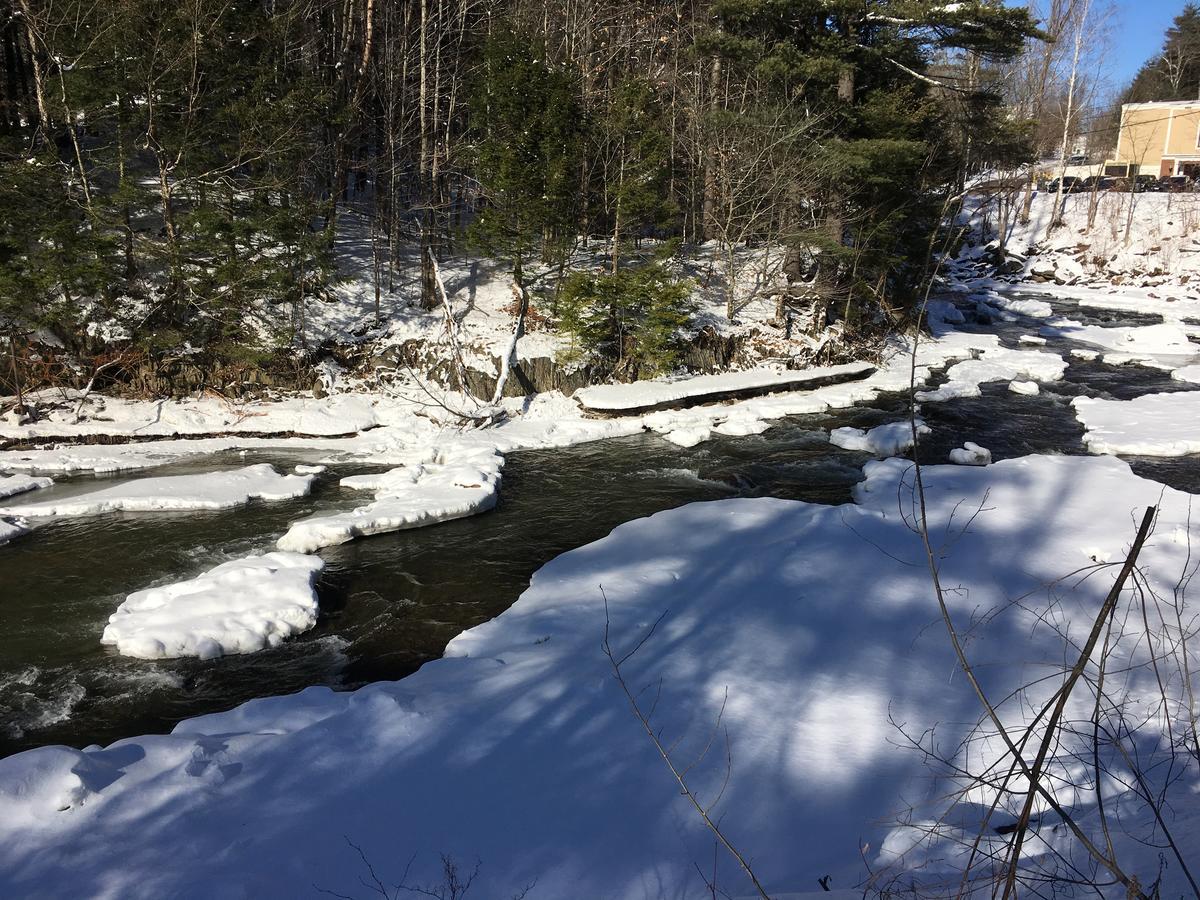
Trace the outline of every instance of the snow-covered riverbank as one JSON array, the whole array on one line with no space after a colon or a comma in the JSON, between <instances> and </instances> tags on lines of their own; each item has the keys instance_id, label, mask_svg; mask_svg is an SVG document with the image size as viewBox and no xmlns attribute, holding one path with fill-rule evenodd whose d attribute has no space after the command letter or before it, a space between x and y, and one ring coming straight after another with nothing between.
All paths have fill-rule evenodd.
<instances>
[{"instance_id":1,"label":"snow-covered riverbank","mask_svg":"<svg viewBox=\"0 0 1200 900\"><path fill-rule=\"evenodd\" d=\"M443 852L469 866L480 859L482 895L507 896L536 881L537 896L686 896L703 890L693 863L712 864L712 841L641 732L600 650L607 595L612 639L624 653L661 622L625 670L655 722L685 762L699 756L719 716L729 732L729 785L716 810L771 892L813 892L818 872L842 887L859 883L866 863L882 874L916 863L928 879L955 868L956 847L973 838L968 816L938 822L949 783L903 740L936 725L949 760L974 769L987 766L987 752L956 747L980 712L954 664L927 580L918 539L906 525L908 463L893 460L869 466L855 506L833 507L766 499L697 504L620 526L609 538L554 560L510 611L452 641L445 658L408 678L343 695L316 688L182 723L168 736L135 738L83 752L50 747L0 760L0 884L21 896L297 896L323 889L354 894L367 870L352 842L383 878L417 884L434 882ZM1045 609L1077 640L1116 572L1106 567L1064 584L1060 577L1124 555L1141 508L1159 505L1157 528L1140 559L1148 586L1166 595L1187 565L1189 496L1139 478L1113 459L1029 457L978 469L927 469L932 531L954 544L942 563L952 611L964 628L973 619L972 658L996 698L1062 664L1063 638L1044 623ZM1153 873L1157 853L1132 841L1153 822L1135 797L1118 794L1124 828L1115 837L1127 865ZM714 799L727 775L724 751L705 759L689 776L702 797ZM1131 710L1154 707L1153 673L1135 667L1120 678ZM1186 853L1200 854L1197 810L1181 801L1171 824ZM1093 796L1063 793L1089 831L1100 827ZM1007 800L982 835L985 849L1004 841L992 829L1012 821L1017 800ZM1140 664L1140 618L1124 625L1130 664ZM721 884L744 893L736 868L720 859ZM1013 725L1023 720L1025 705L1015 700L1002 708ZM1167 869L1164 893L1177 892L1178 869ZM1053 683L1023 698L1036 707ZM1028 852L1049 865L1044 844Z\"/></svg>"}]
</instances>

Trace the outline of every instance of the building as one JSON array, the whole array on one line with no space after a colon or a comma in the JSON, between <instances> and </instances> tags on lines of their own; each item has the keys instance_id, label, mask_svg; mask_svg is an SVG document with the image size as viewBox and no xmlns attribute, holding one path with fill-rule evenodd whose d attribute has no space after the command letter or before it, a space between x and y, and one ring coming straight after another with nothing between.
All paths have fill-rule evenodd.
<instances>
[{"instance_id":1,"label":"building","mask_svg":"<svg viewBox=\"0 0 1200 900\"><path fill-rule=\"evenodd\" d=\"M1121 109L1121 122L1113 159L1105 164L1106 174L1135 174L1161 176L1185 175L1200 176L1200 100L1124 104Z\"/></svg>"}]
</instances>

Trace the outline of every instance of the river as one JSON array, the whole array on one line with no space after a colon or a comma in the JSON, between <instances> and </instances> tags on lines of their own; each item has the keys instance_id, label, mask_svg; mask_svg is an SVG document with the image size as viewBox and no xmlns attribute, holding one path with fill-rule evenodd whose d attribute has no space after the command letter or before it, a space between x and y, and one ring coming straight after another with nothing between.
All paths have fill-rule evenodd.
<instances>
[{"instance_id":1,"label":"river","mask_svg":"<svg viewBox=\"0 0 1200 900\"><path fill-rule=\"evenodd\" d=\"M649 433L548 451L526 451L508 455L498 507L484 514L431 527L364 539L321 551L328 564L318 584L322 613L316 628L274 650L207 661L189 659L150 661L124 658L98 642L108 617L129 592L200 572L222 561L270 548L289 522L317 511L351 507L363 499L337 487L341 476L375 470L361 466L330 466L307 498L216 512L142 515L126 514L51 522L0 550L0 756L52 742L84 747L135 734L166 731L182 718L229 708L252 697L288 693L316 684L348 689L376 680L400 678L441 654L450 637L509 608L541 565L560 553L598 539L623 522L693 501L765 495L830 504L847 502L869 456L829 445L826 431L841 426L870 427L904 417L906 397L889 394L867 405L816 415L789 417L759 436L714 438L687 450ZM1016 395L1003 382L983 385L983 396L923 405L922 415L933 430L919 448L923 463L945 463L950 450L970 440L989 448L996 460L1032 453L1084 453L1082 430L1069 403L1077 395L1128 399L1147 393L1198 387L1172 380L1168 371L1069 358L1064 380L1044 384L1038 396ZM1171 459L1129 458L1137 473L1183 490L1200 492L1200 460L1186 457ZM262 461L287 467L312 457L232 453L148 470L133 477L208 471ZM1078 309L1074 304L1055 304L1057 312L1084 323L1110 326L1154 323L1158 317ZM87 491L115 479L80 476L60 479L37 500ZM1038 327L1033 319L963 326L996 331L1008 347ZM1073 342L1052 339L1045 349L1066 355Z\"/></svg>"}]
</instances>

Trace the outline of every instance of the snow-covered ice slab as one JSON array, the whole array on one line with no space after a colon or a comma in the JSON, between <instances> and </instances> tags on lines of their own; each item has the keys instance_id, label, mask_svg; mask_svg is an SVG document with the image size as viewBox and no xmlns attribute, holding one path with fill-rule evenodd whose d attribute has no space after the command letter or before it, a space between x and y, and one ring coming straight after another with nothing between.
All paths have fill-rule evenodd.
<instances>
[{"instance_id":1,"label":"snow-covered ice slab","mask_svg":"<svg viewBox=\"0 0 1200 900\"><path fill-rule=\"evenodd\" d=\"M231 654L249 653L279 645L283 640L312 628L317 622L318 603L314 582L325 563L319 557L294 553L276 552L226 562L195 578L130 594L110 618L100 642L114 646L121 655L147 659L190 657L209 659Z\"/></svg>"},{"instance_id":2,"label":"snow-covered ice slab","mask_svg":"<svg viewBox=\"0 0 1200 900\"><path fill-rule=\"evenodd\" d=\"M744 371L701 376L673 381L643 381L630 384L599 385L580 389L574 395L587 412L603 415L634 415L660 410L755 396L775 392L807 390L827 385L865 378L876 370L871 363L857 362L837 366L798 370L786 370L763 368Z\"/></svg>"},{"instance_id":3,"label":"snow-covered ice slab","mask_svg":"<svg viewBox=\"0 0 1200 900\"><path fill-rule=\"evenodd\" d=\"M547 563L511 610L451 641L445 656L405 679L342 693L319 687L183 722L170 735L147 735L84 751L47 747L0 759L0 895L119 897L307 896L319 890L362 896L363 854L389 883L399 881L413 852L409 884L439 884L441 857L480 862L480 897L510 897L536 879L538 896L635 898L703 895L693 862L712 858L713 840L652 750L599 649L607 617L617 653L631 649L666 611L654 634L625 665L628 682L655 703L654 724L689 762L701 753L723 708L733 766L727 789L714 813L740 846L753 847L755 870L773 896L816 892L814 872L831 874L834 886L859 884L866 870L945 885L960 851L979 836L982 854L1003 854L1008 837L944 819L937 799L955 793L898 735L932 728L955 761L987 769L994 747L960 742L981 711L956 667L927 578L920 538L911 531L911 463L895 459L869 463L855 504L828 506L765 498L696 503L622 525L607 537ZM1135 476L1121 460L1091 457L1025 457L984 468L926 467L930 525L945 553L939 562L951 614L971 628L970 656L993 698L1032 681L1034 694L1001 706L1016 728L1057 689L1065 652L1075 651L1117 573L1112 567L1062 581L1097 556L1122 560L1143 507L1159 506L1158 524L1138 563L1147 589L1168 597L1193 553L1181 535L1195 498ZM1177 866L1159 867L1159 847L1124 841L1122 866L1163 876L1162 895L1176 898L1189 890ZM1185 782L1171 820L1184 859L1200 859L1200 819ZM1153 830L1154 818L1114 781L1108 825ZM1133 680L1126 721L1156 719L1162 707L1153 675ZM722 751L688 773L701 796L716 797L727 774ZM1145 665L1144 635L1137 614L1124 623L1122 666ZM755 895L735 865L721 855L719 881L732 896ZM1071 810L1087 833L1100 833L1094 803ZM1087 722L1093 708L1081 690L1067 716ZM1079 749L1068 733L1052 771ZM1013 821L1007 797L991 825ZM1144 770L1151 778L1165 768L1147 755ZM988 806L987 784L970 798ZM1070 852L1061 836L1053 852Z\"/></svg>"},{"instance_id":4,"label":"snow-covered ice slab","mask_svg":"<svg viewBox=\"0 0 1200 900\"><path fill-rule=\"evenodd\" d=\"M1106 327L1061 320L1041 328L1039 333L1044 337L1069 339L1105 348L1104 361L1113 364L1128 362L1140 362L1168 368L1179 365L1178 360L1194 358L1200 348L1189 340L1186 331L1176 324L1166 323L1146 326Z\"/></svg>"},{"instance_id":5,"label":"snow-covered ice slab","mask_svg":"<svg viewBox=\"0 0 1200 900\"><path fill-rule=\"evenodd\" d=\"M914 446L912 423L906 420L881 425L867 430L850 427L842 427L831 430L830 441L833 445L846 449L868 452L878 457L890 457L907 451ZM916 419L917 433L921 435L930 433L931 429L921 420Z\"/></svg>"},{"instance_id":6,"label":"snow-covered ice slab","mask_svg":"<svg viewBox=\"0 0 1200 900\"><path fill-rule=\"evenodd\" d=\"M19 517L0 517L0 545L5 544L14 539L28 533L30 529L27 522L23 519Z\"/></svg>"},{"instance_id":7,"label":"snow-covered ice slab","mask_svg":"<svg viewBox=\"0 0 1200 900\"><path fill-rule=\"evenodd\" d=\"M411 464L376 475L351 476L341 480L342 486L376 492L376 501L347 512L317 516L296 522L276 544L281 550L307 552L347 542L359 537L424 526L472 515L492 508L496 502L504 459L493 447L450 446L444 449L428 452Z\"/></svg>"},{"instance_id":8,"label":"snow-covered ice slab","mask_svg":"<svg viewBox=\"0 0 1200 900\"><path fill-rule=\"evenodd\" d=\"M1182 391L1167 393L1149 394L1130 400L1110 400L1077 396L1072 402L1076 416L1085 428L1084 440L1091 453L1142 455L1166 457L1200 453L1200 391Z\"/></svg>"},{"instance_id":9,"label":"snow-covered ice slab","mask_svg":"<svg viewBox=\"0 0 1200 900\"><path fill-rule=\"evenodd\" d=\"M1172 379L1185 382L1200 384L1200 365L1193 365L1179 367L1171 372Z\"/></svg>"},{"instance_id":10,"label":"snow-covered ice slab","mask_svg":"<svg viewBox=\"0 0 1200 900\"><path fill-rule=\"evenodd\" d=\"M915 398L921 402L934 402L963 397L976 397L981 395L980 385L987 382L1006 381L1023 378L1041 381L1052 381L1061 379L1068 363L1059 355L1040 351L1008 349L1000 346L994 335L986 335L994 342L978 348L979 357L958 362L948 369L946 382L935 390L918 392Z\"/></svg>"},{"instance_id":11,"label":"snow-covered ice slab","mask_svg":"<svg viewBox=\"0 0 1200 900\"><path fill-rule=\"evenodd\" d=\"M270 464L258 464L239 469L191 475L152 477L125 482L112 487L64 499L0 507L0 513L32 517L67 517L93 515L119 511L138 512L181 510L224 509L243 505L255 499L278 501L307 495L312 482L312 475L280 475Z\"/></svg>"},{"instance_id":12,"label":"snow-covered ice slab","mask_svg":"<svg viewBox=\"0 0 1200 900\"><path fill-rule=\"evenodd\" d=\"M0 476L0 500L5 498L30 491L50 487L53 483L52 478L20 474L8 476Z\"/></svg>"}]
</instances>

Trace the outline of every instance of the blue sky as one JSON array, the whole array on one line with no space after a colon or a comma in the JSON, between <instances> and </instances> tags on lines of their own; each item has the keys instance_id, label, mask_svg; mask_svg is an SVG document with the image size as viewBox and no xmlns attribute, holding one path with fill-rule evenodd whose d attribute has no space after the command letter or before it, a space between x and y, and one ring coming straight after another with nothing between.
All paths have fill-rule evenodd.
<instances>
[{"instance_id":1,"label":"blue sky","mask_svg":"<svg viewBox=\"0 0 1200 900\"><path fill-rule=\"evenodd\" d=\"M1116 0L1118 18L1114 41L1114 50L1108 75L1115 87L1120 87L1129 81L1143 63L1160 49L1165 31L1183 8L1185 0Z\"/></svg>"}]
</instances>

